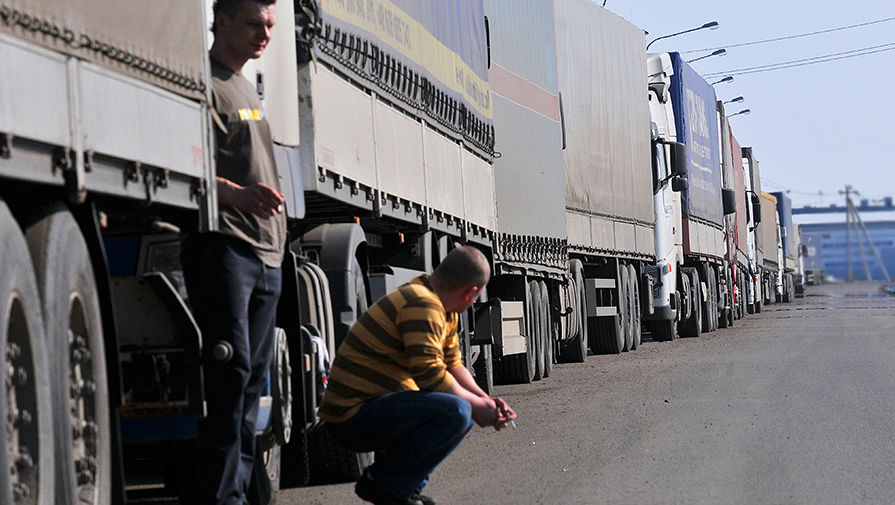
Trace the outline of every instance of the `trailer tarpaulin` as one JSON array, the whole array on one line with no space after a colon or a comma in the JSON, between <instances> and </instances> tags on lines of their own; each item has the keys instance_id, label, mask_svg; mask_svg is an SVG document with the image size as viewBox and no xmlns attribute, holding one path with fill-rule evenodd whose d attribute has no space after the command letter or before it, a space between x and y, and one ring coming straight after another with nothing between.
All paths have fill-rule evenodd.
<instances>
[{"instance_id":1,"label":"trailer tarpaulin","mask_svg":"<svg viewBox=\"0 0 895 505\"><path fill-rule=\"evenodd\" d=\"M555 3L558 71L566 146L563 154L570 247L609 253L629 252L639 255L655 255L652 179L650 173L650 128L645 43L643 30L589 0L560 0Z\"/></svg>"},{"instance_id":2,"label":"trailer tarpaulin","mask_svg":"<svg viewBox=\"0 0 895 505\"><path fill-rule=\"evenodd\" d=\"M204 98L206 59L205 37L209 27L204 22L204 2L200 0L130 0L126 2L118 0L0 0L0 31L64 52L76 57L103 65L186 96L200 99Z\"/></svg>"},{"instance_id":3,"label":"trailer tarpaulin","mask_svg":"<svg viewBox=\"0 0 895 505\"><path fill-rule=\"evenodd\" d=\"M720 143L716 117L716 97L713 87L676 53L672 52L671 56L674 70L670 92L675 116L675 124L679 141L685 144L688 171L686 176L689 182L689 189L682 193L682 210L687 216L708 222L721 228L723 222L723 210L721 196L722 181Z\"/></svg>"},{"instance_id":4,"label":"trailer tarpaulin","mask_svg":"<svg viewBox=\"0 0 895 505\"><path fill-rule=\"evenodd\" d=\"M478 0L320 0L322 31L315 40L319 56L360 78L366 84L374 84L380 89L414 111L422 111L438 124L462 136L478 147L490 152L493 147L492 107L488 76L488 58L482 1Z\"/></svg>"}]
</instances>

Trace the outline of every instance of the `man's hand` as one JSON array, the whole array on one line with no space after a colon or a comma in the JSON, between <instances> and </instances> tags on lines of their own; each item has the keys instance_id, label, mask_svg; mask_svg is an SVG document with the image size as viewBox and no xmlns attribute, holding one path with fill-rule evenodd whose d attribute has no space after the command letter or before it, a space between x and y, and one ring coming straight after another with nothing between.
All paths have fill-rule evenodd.
<instances>
[{"instance_id":1,"label":"man's hand","mask_svg":"<svg viewBox=\"0 0 895 505\"><path fill-rule=\"evenodd\" d=\"M495 401L489 397L476 397L473 399L469 400L472 408L472 418L481 427L495 426L500 416L499 410Z\"/></svg>"},{"instance_id":2,"label":"man's hand","mask_svg":"<svg viewBox=\"0 0 895 505\"><path fill-rule=\"evenodd\" d=\"M260 183L253 184L249 186L241 186L225 178L217 177L219 202L226 205L230 205L240 210L254 215L263 219L268 219L282 212L284 201L283 195L267 185Z\"/></svg>"},{"instance_id":3,"label":"man's hand","mask_svg":"<svg viewBox=\"0 0 895 505\"><path fill-rule=\"evenodd\" d=\"M508 426L510 422L516 420L516 414L502 398L497 397L493 399L497 408L499 415L492 426L498 431Z\"/></svg>"}]
</instances>

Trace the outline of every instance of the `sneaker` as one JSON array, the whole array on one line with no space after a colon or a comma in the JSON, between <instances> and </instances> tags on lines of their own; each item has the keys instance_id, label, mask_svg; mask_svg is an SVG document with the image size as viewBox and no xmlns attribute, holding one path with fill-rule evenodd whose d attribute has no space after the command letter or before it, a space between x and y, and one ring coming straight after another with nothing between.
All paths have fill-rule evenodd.
<instances>
[{"instance_id":1,"label":"sneaker","mask_svg":"<svg viewBox=\"0 0 895 505\"><path fill-rule=\"evenodd\" d=\"M418 494L411 495L411 499L414 499L418 501L423 505L437 505L434 499L428 496L416 493Z\"/></svg>"},{"instance_id":2,"label":"sneaker","mask_svg":"<svg viewBox=\"0 0 895 505\"><path fill-rule=\"evenodd\" d=\"M362 499L375 505L428 505L419 498L417 494L409 498L402 498L395 495L390 491L374 481L365 474L357 482L355 486L355 494ZM430 502L434 504L434 501Z\"/></svg>"}]
</instances>

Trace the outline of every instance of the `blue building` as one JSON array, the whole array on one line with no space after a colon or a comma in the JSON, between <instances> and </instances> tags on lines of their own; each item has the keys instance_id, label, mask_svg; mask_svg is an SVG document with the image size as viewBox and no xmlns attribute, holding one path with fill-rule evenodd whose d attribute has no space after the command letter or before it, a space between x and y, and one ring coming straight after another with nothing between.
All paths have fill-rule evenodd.
<instances>
[{"instance_id":1,"label":"blue building","mask_svg":"<svg viewBox=\"0 0 895 505\"><path fill-rule=\"evenodd\" d=\"M847 279L847 235L845 222L831 223L803 224L799 225L803 243L808 253L804 259L805 269L820 270L823 275L830 275L841 280ZM872 242L880 254L883 263L890 277L895 277L895 221L881 221L877 222L864 222ZM862 233L857 237L853 227L851 233L851 261L852 275L855 280L867 280L859 242L863 246L873 280L884 280L884 276L881 268Z\"/></svg>"}]
</instances>

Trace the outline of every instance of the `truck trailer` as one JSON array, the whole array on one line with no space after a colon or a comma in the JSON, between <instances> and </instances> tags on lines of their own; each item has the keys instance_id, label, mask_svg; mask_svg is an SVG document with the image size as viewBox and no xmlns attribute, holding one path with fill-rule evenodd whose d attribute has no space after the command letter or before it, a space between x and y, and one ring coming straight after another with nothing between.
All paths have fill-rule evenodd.
<instances>
[{"instance_id":1,"label":"truck trailer","mask_svg":"<svg viewBox=\"0 0 895 505\"><path fill-rule=\"evenodd\" d=\"M733 191L722 189L722 163L715 95L713 88L676 53L661 53L648 56L650 110L655 130L653 136L654 164L657 168L654 201L656 229L657 264L648 270L656 286L653 295L654 314L650 320L654 338L661 340L674 339L677 335L694 336L716 329L718 325L722 273L727 249L725 235L725 215L734 212L735 206Z\"/></svg>"},{"instance_id":2,"label":"truck trailer","mask_svg":"<svg viewBox=\"0 0 895 505\"><path fill-rule=\"evenodd\" d=\"M565 207L570 265L574 276L582 267L587 323L582 329L593 352L612 353L635 349L640 344L642 311L649 313L651 304L641 302L652 289L648 279L641 276L642 268L655 263L655 227L651 200L652 182L649 143L650 122L648 104L641 93L646 89L646 57L643 31L627 21L587 0L557 0L555 4L557 65L562 118L562 158L565 183Z\"/></svg>"},{"instance_id":3,"label":"truck trailer","mask_svg":"<svg viewBox=\"0 0 895 505\"><path fill-rule=\"evenodd\" d=\"M747 198L751 204L748 209L747 230L747 240L749 267L749 280L747 302L747 313L760 313L762 309L763 261L764 255L760 225L763 213L762 209L760 167L752 147L741 147Z\"/></svg>"},{"instance_id":4,"label":"truck trailer","mask_svg":"<svg viewBox=\"0 0 895 505\"><path fill-rule=\"evenodd\" d=\"M781 276L777 279L776 294L776 300L788 303L795 297L795 277L799 271L799 249L800 243L797 230L793 223L792 210L792 200L783 192L774 192L770 193L776 198L776 211L778 215L780 230L780 237L783 256L781 267Z\"/></svg>"},{"instance_id":5,"label":"truck trailer","mask_svg":"<svg viewBox=\"0 0 895 505\"><path fill-rule=\"evenodd\" d=\"M765 304L771 304L779 301L778 286L783 274L784 262L779 215L777 211L777 199L771 193L761 192L762 202L761 208L762 218L762 223L759 227L763 251L762 272L762 296Z\"/></svg>"}]
</instances>

